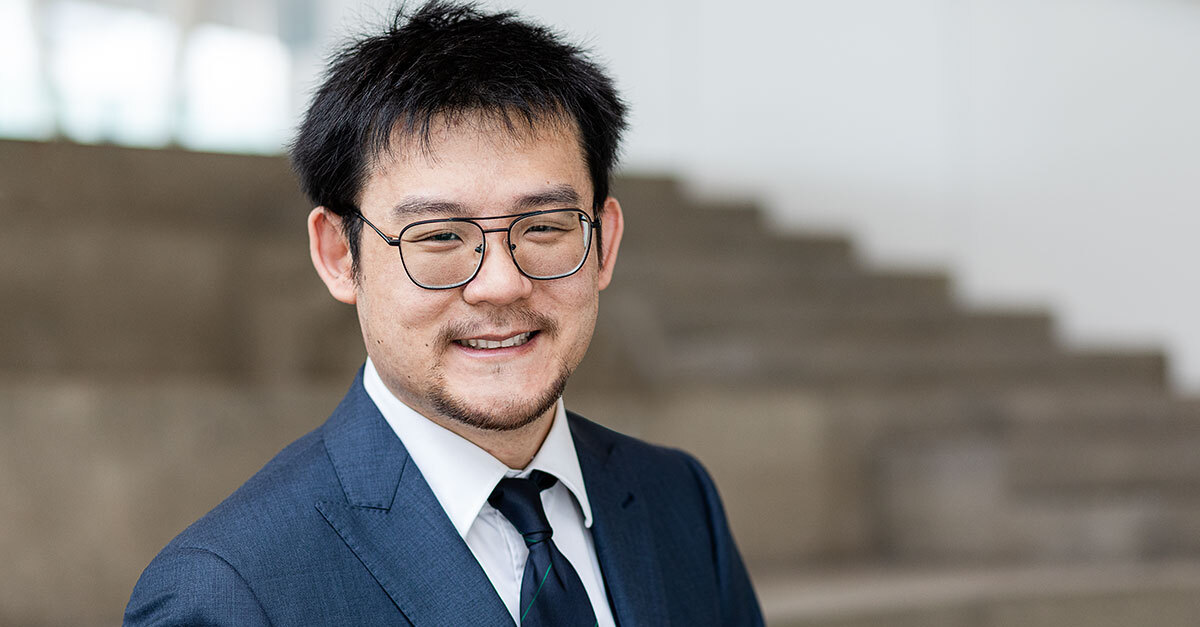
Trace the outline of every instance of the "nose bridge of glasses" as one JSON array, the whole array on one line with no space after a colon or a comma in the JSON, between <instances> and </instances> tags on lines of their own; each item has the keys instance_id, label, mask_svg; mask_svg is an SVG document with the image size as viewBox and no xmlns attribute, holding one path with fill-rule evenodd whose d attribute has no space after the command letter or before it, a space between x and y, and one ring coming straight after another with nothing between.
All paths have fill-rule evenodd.
<instances>
[{"instance_id":1,"label":"nose bridge of glasses","mask_svg":"<svg viewBox=\"0 0 1200 627\"><path fill-rule=\"evenodd\" d=\"M525 274L518 264L512 253L514 247L507 239L507 228L497 228L493 229L480 229L484 234L484 239L476 250L478 254L474 272L468 283L475 284L481 282L490 286L509 285L515 285L514 278L524 281L521 277ZM488 246L486 242L489 233L498 233L497 237L502 238L503 248Z\"/></svg>"},{"instance_id":2,"label":"nose bridge of glasses","mask_svg":"<svg viewBox=\"0 0 1200 627\"><path fill-rule=\"evenodd\" d=\"M516 248L510 241L507 241L509 231L509 227L486 229L480 225L476 225L480 227L480 231L485 235L479 247L477 247L476 252L482 253L486 248L486 243L487 235L493 233L504 233L507 243L507 247L510 251ZM482 263L482 258L479 262Z\"/></svg>"},{"instance_id":3,"label":"nose bridge of glasses","mask_svg":"<svg viewBox=\"0 0 1200 627\"><path fill-rule=\"evenodd\" d=\"M516 264L516 260L512 257L511 252L515 249L515 245L510 242L509 235L509 227L487 229L476 223L483 235L480 245L476 248L476 252L482 254L478 261L480 266L485 263L486 252L488 248L487 241L487 236L493 233L497 233L501 234L504 242L504 250L508 250L510 254L500 256L509 258L510 263Z\"/></svg>"}]
</instances>

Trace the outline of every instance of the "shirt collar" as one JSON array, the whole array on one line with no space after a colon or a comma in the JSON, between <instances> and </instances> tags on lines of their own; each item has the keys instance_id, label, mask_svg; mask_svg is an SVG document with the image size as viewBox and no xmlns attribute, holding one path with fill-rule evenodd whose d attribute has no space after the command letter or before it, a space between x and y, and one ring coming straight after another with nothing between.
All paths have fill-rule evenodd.
<instances>
[{"instance_id":1,"label":"shirt collar","mask_svg":"<svg viewBox=\"0 0 1200 627\"><path fill-rule=\"evenodd\" d=\"M557 402L552 425L540 449L525 469L511 469L487 452L464 438L426 418L399 400L384 384L372 361L368 358L364 367L363 384L367 393L403 444L458 532L464 538L498 482L506 476L525 477L533 470L540 470L555 476L575 497L583 513L585 526L591 528L592 514L584 485L576 451L561 398Z\"/></svg>"},{"instance_id":2,"label":"shirt collar","mask_svg":"<svg viewBox=\"0 0 1200 627\"><path fill-rule=\"evenodd\" d=\"M554 420L544 442L538 452L525 470L518 475L526 477L531 470L540 470L556 477L575 497L583 514L585 527L591 528L592 522L592 514L576 450L567 419L564 402L560 396L556 406Z\"/></svg>"}]
</instances>

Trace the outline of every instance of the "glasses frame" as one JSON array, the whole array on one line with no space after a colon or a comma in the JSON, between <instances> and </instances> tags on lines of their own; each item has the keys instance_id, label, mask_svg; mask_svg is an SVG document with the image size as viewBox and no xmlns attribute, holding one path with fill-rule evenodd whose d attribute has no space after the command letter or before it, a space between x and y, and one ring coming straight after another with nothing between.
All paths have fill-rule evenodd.
<instances>
[{"instance_id":1,"label":"glasses frame","mask_svg":"<svg viewBox=\"0 0 1200 627\"><path fill-rule=\"evenodd\" d=\"M482 265L487 247L487 233L504 232L509 255L514 265L523 276L533 280L551 280L568 277L578 272L586 262L595 239L595 234L602 224L600 218L592 218L586 211L576 208L559 208L496 216L471 218L458 217L429 219L412 222L404 227L397 236L389 236L373 224L357 209L353 214L378 234L388 245L396 247L408 278L418 287L431 290L447 290L464 286L476 277ZM411 228L425 224L455 222L471 223L483 233L480 246L476 250L480 256L475 268L468 278L460 282L445 286L431 286L425 285L415 279L407 267L401 246L404 233ZM584 255L576 266L569 271L558 275L543 277L531 275L524 270L516 259L514 251L517 246L511 242L512 226L524 218L553 213L569 213L578 213L589 227ZM512 218L507 227L488 229L478 222Z\"/></svg>"}]
</instances>

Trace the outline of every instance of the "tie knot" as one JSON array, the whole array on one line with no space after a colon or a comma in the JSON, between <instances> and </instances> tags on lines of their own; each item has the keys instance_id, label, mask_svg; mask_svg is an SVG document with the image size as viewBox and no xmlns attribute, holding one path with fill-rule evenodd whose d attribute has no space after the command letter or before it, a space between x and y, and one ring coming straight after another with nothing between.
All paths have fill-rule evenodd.
<instances>
[{"instance_id":1,"label":"tie knot","mask_svg":"<svg viewBox=\"0 0 1200 627\"><path fill-rule=\"evenodd\" d=\"M488 500L491 505L503 514L524 538L527 545L531 546L549 539L552 535L553 531L546 517L540 496L541 491L553 485L557 481L554 477L540 471L533 471L528 478L504 478L497 485Z\"/></svg>"}]
</instances>

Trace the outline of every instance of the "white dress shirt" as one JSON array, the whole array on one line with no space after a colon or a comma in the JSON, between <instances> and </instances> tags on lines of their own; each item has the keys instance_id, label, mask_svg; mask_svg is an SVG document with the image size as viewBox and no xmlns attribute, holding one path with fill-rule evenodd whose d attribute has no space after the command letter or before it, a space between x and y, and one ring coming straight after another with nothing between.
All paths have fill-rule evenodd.
<instances>
[{"instance_id":1,"label":"white dress shirt","mask_svg":"<svg viewBox=\"0 0 1200 627\"><path fill-rule=\"evenodd\" d=\"M503 477L527 477L532 470L540 470L556 477L559 481L541 493L542 502L553 531L553 542L579 574L590 600L600 627L615 627L591 534L592 515L562 399L558 400L552 425L540 449L526 469L512 469L476 445L424 417L400 401L386 388L372 362L368 357L363 378L365 390L402 442L455 528L465 541L518 626L521 583L528 550L521 536L507 519L486 501L495 487Z\"/></svg>"}]
</instances>

